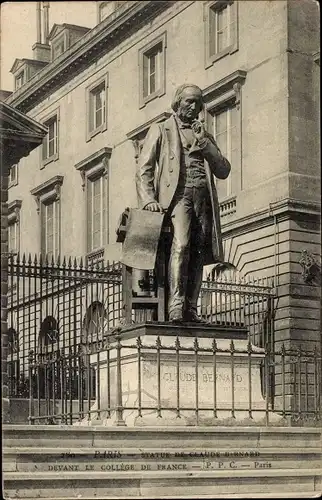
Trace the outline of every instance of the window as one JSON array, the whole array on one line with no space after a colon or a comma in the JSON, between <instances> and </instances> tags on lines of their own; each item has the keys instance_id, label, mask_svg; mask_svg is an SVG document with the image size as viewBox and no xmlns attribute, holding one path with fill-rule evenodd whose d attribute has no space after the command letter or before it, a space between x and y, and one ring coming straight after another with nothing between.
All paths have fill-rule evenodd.
<instances>
[{"instance_id":1,"label":"window","mask_svg":"<svg viewBox=\"0 0 322 500\"><path fill-rule=\"evenodd\" d=\"M10 355L17 354L18 352L18 336L16 330L13 328L9 328L7 332L8 344L8 354Z\"/></svg>"},{"instance_id":2,"label":"window","mask_svg":"<svg viewBox=\"0 0 322 500\"><path fill-rule=\"evenodd\" d=\"M48 259L55 258L60 254L60 196L61 186L63 182L63 176L56 176L30 191L35 198L37 205L37 211L40 215L40 246L41 252L44 257L47 256Z\"/></svg>"},{"instance_id":3,"label":"window","mask_svg":"<svg viewBox=\"0 0 322 500\"><path fill-rule=\"evenodd\" d=\"M60 233L59 222L59 203L56 201L53 202L43 203L42 202L40 211L41 217L41 253L49 259L57 257L59 253L59 237Z\"/></svg>"},{"instance_id":4,"label":"window","mask_svg":"<svg viewBox=\"0 0 322 500\"><path fill-rule=\"evenodd\" d=\"M100 340L107 334L108 330L108 318L106 310L101 302L95 301L88 308L86 312L83 325L84 331L83 342L87 344Z\"/></svg>"},{"instance_id":5,"label":"window","mask_svg":"<svg viewBox=\"0 0 322 500\"><path fill-rule=\"evenodd\" d=\"M53 36L51 43L51 60L53 61L56 59L69 48L70 42L70 34L69 30L61 30L61 27L56 27L58 28L56 32Z\"/></svg>"},{"instance_id":6,"label":"window","mask_svg":"<svg viewBox=\"0 0 322 500\"><path fill-rule=\"evenodd\" d=\"M55 114L45 121L44 125L48 127L48 132L46 136L43 141L42 156L42 164L44 165L50 162L58 159L58 120L59 122L58 114Z\"/></svg>"},{"instance_id":7,"label":"window","mask_svg":"<svg viewBox=\"0 0 322 500\"><path fill-rule=\"evenodd\" d=\"M9 392L10 396L14 396L19 394L19 358L19 341L17 332L14 328L10 327L7 332L8 346L7 367L8 378Z\"/></svg>"},{"instance_id":8,"label":"window","mask_svg":"<svg viewBox=\"0 0 322 500\"><path fill-rule=\"evenodd\" d=\"M149 96L154 93L160 88L161 82L161 68L162 48L162 44L160 43L150 51L144 54L144 58L143 62L144 66L143 71L144 71L143 90L143 96L145 97Z\"/></svg>"},{"instance_id":9,"label":"window","mask_svg":"<svg viewBox=\"0 0 322 500\"><path fill-rule=\"evenodd\" d=\"M218 146L222 153L229 161L231 165L237 165L237 112L235 106L231 106L214 113L214 127L213 134L216 140ZM224 180L220 179L216 179L216 183L219 201L231 195L236 192L236 186L232 186L232 175L229 175L227 179Z\"/></svg>"},{"instance_id":10,"label":"window","mask_svg":"<svg viewBox=\"0 0 322 500\"><path fill-rule=\"evenodd\" d=\"M15 80L15 89L18 90L25 82L24 71L21 71L17 76Z\"/></svg>"},{"instance_id":11,"label":"window","mask_svg":"<svg viewBox=\"0 0 322 500\"><path fill-rule=\"evenodd\" d=\"M232 167L231 172L227 179L216 179L216 184L220 206L220 210L221 216L229 216L235 213L237 205L236 198L239 191L243 188L242 183L242 151L241 134L242 112L241 100L242 84L244 83L247 73L242 70L237 70L204 90L203 95L206 107L207 125L208 130L215 138L217 144L222 153L229 161Z\"/></svg>"},{"instance_id":12,"label":"window","mask_svg":"<svg viewBox=\"0 0 322 500\"><path fill-rule=\"evenodd\" d=\"M103 82L102 84L95 88L91 93L91 101L92 99L91 108L92 130L94 130L102 126L105 120L105 111L106 107L105 96L105 86Z\"/></svg>"},{"instance_id":13,"label":"window","mask_svg":"<svg viewBox=\"0 0 322 500\"><path fill-rule=\"evenodd\" d=\"M206 8L206 67L212 65L215 61L224 56L232 53L238 50L238 30L237 1L225 0L216 0L218 1L207 3Z\"/></svg>"},{"instance_id":14,"label":"window","mask_svg":"<svg viewBox=\"0 0 322 500\"><path fill-rule=\"evenodd\" d=\"M87 134L87 140L90 140L94 135L107 129L107 92L108 84L107 75L100 81L95 83L95 85L90 87L87 89L88 95L87 94L88 108L88 116L87 123L88 121Z\"/></svg>"},{"instance_id":15,"label":"window","mask_svg":"<svg viewBox=\"0 0 322 500\"><path fill-rule=\"evenodd\" d=\"M16 164L11 166L9 174L9 183L8 187L16 186L18 183L18 164Z\"/></svg>"},{"instance_id":16,"label":"window","mask_svg":"<svg viewBox=\"0 0 322 500\"><path fill-rule=\"evenodd\" d=\"M42 359L47 361L48 360L53 359L52 355L56 352L56 363L44 363L40 365L36 376L36 397L46 399L49 397L61 398L61 375L59 363L57 360L59 349L58 343L59 339L59 332L58 321L52 316L48 316L41 322L38 340L38 344L37 348L38 354L42 355Z\"/></svg>"},{"instance_id":17,"label":"window","mask_svg":"<svg viewBox=\"0 0 322 500\"><path fill-rule=\"evenodd\" d=\"M57 320L52 316L48 316L42 321L41 325L38 339L40 352L43 352L47 347L57 343L59 335L58 324Z\"/></svg>"},{"instance_id":18,"label":"window","mask_svg":"<svg viewBox=\"0 0 322 500\"><path fill-rule=\"evenodd\" d=\"M165 59L166 37L166 33L165 33L139 51L140 79L140 107L145 106L148 102L156 97L162 96L165 92Z\"/></svg>"},{"instance_id":19,"label":"window","mask_svg":"<svg viewBox=\"0 0 322 500\"><path fill-rule=\"evenodd\" d=\"M106 204L107 198L106 187L106 179L103 175L97 178L87 178L87 252L91 252L105 246L106 242L106 230L107 208Z\"/></svg>"},{"instance_id":20,"label":"window","mask_svg":"<svg viewBox=\"0 0 322 500\"><path fill-rule=\"evenodd\" d=\"M9 253L13 254L17 254L19 252L20 240L20 213L22 202L21 200L13 200L8 206L8 247Z\"/></svg>"},{"instance_id":21,"label":"window","mask_svg":"<svg viewBox=\"0 0 322 500\"><path fill-rule=\"evenodd\" d=\"M65 41L63 37L62 39L57 42L53 44L52 49L52 60L54 60L60 56L65 50Z\"/></svg>"},{"instance_id":22,"label":"window","mask_svg":"<svg viewBox=\"0 0 322 500\"><path fill-rule=\"evenodd\" d=\"M14 222L8 225L8 247L9 253L15 254L18 253L18 226L16 222Z\"/></svg>"},{"instance_id":23,"label":"window","mask_svg":"<svg viewBox=\"0 0 322 500\"><path fill-rule=\"evenodd\" d=\"M89 260L93 259L97 262L98 255L103 258L104 252L104 248L108 242L108 166L111 153L111 148L103 148L74 166L81 174L83 182L82 186L85 192L86 204L86 247L87 257Z\"/></svg>"}]
</instances>

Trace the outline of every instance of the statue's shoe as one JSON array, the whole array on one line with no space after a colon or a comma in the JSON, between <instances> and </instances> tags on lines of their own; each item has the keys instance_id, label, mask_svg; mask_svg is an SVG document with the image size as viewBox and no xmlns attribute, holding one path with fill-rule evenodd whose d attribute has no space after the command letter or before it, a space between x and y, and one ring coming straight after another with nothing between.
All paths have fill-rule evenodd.
<instances>
[{"instance_id":1,"label":"statue's shoe","mask_svg":"<svg viewBox=\"0 0 322 500\"><path fill-rule=\"evenodd\" d=\"M210 323L206 320L205 320L198 316L196 312L194 311L188 311L185 313L184 320L187 322L189 322L201 324L208 324Z\"/></svg>"}]
</instances>

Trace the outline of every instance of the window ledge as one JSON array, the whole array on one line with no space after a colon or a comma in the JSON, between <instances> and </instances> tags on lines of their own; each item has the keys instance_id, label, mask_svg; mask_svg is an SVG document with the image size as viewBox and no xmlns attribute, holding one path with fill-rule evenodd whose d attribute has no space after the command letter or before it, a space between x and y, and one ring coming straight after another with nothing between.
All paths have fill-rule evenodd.
<instances>
[{"instance_id":1,"label":"window ledge","mask_svg":"<svg viewBox=\"0 0 322 500\"><path fill-rule=\"evenodd\" d=\"M149 95L145 97L141 97L141 100L139 108L140 109L144 107L150 102L155 99L158 98L162 97L166 93L164 89L162 88L160 88L160 89Z\"/></svg>"},{"instance_id":2,"label":"window ledge","mask_svg":"<svg viewBox=\"0 0 322 500\"><path fill-rule=\"evenodd\" d=\"M107 123L105 123L101 125L101 126L94 130L90 132L89 131L87 135L86 142L87 142L91 141L95 136L106 131L107 129Z\"/></svg>"},{"instance_id":3,"label":"window ledge","mask_svg":"<svg viewBox=\"0 0 322 500\"><path fill-rule=\"evenodd\" d=\"M205 69L209 69L213 64L224 57L228 55L232 55L234 53L238 51L238 44L234 44L217 53L212 55L209 54L209 55L206 61L205 68Z\"/></svg>"},{"instance_id":4,"label":"window ledge","mask_svg":"<svg viewBox=\"0 0 322 500\"><path fill-rule=\"evenodd\" d=\"M43 168L48 164L52 162L56 161L60 158L59 157L58 153L56 153L50 157L46 158L47 159L42 160L42 163L41 168Z\"/></svg>"},{"instance_id":5,"label":"window ledge","mask_svg":"<svg viewBox=\"0 0 322 500\"><path fill-rule=\"evenodd\" d=\"M9 181L8 185L8 189L12 188L13 187L18 185L18 181L16 180L14 181Z\"/></svg>"}]
</instances>

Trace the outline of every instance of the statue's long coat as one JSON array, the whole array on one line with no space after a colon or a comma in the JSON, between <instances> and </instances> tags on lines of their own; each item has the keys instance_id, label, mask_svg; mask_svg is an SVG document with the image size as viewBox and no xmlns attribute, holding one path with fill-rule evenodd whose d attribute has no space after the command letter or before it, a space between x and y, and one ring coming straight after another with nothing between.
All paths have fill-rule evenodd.
<instances>
[{"instance_id":1,"label":"statue's long coat","mask_svg":"<svg viewBox=\"0 0 322 500\"><path fill-rule=\"evenodd\" d=\"M147 204L156 200L164 209L168 209L175 193L178 184L180 168L181 148L181 142L179 132L175 118L172 116L160 124L153 124L150 129L145 140L139 160L138 169L136 175L136 180L139 208L144 209ZM205 167L212 208L212 233L206 246L205 265L223 261L223 249L221 233L219 203L213 175L220 179L228 178L231 168L227 159L223 157L212 136L207 133L208 142L203 148L199 148L196 140L192 146L191 151L200 149L205 159Z\"/></svg>"}]
</instances>

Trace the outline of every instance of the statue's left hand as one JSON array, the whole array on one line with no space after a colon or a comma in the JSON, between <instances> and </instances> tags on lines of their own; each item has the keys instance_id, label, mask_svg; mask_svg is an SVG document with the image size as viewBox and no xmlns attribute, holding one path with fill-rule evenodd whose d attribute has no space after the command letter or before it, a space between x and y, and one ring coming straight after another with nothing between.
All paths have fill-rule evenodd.
<instances>
[{"instance_id":1,"label":"statue's left hand","mask_svg":"<svg viewBox=\"0 0 322 500\"><path fill-rule=\"evenodd\" d=\"M205 129L203 123L197 120L194 120L191 127L194 135L198 142L200 142L204 140L206 136L205 131Z\"/></svg>"}]
</instances>

